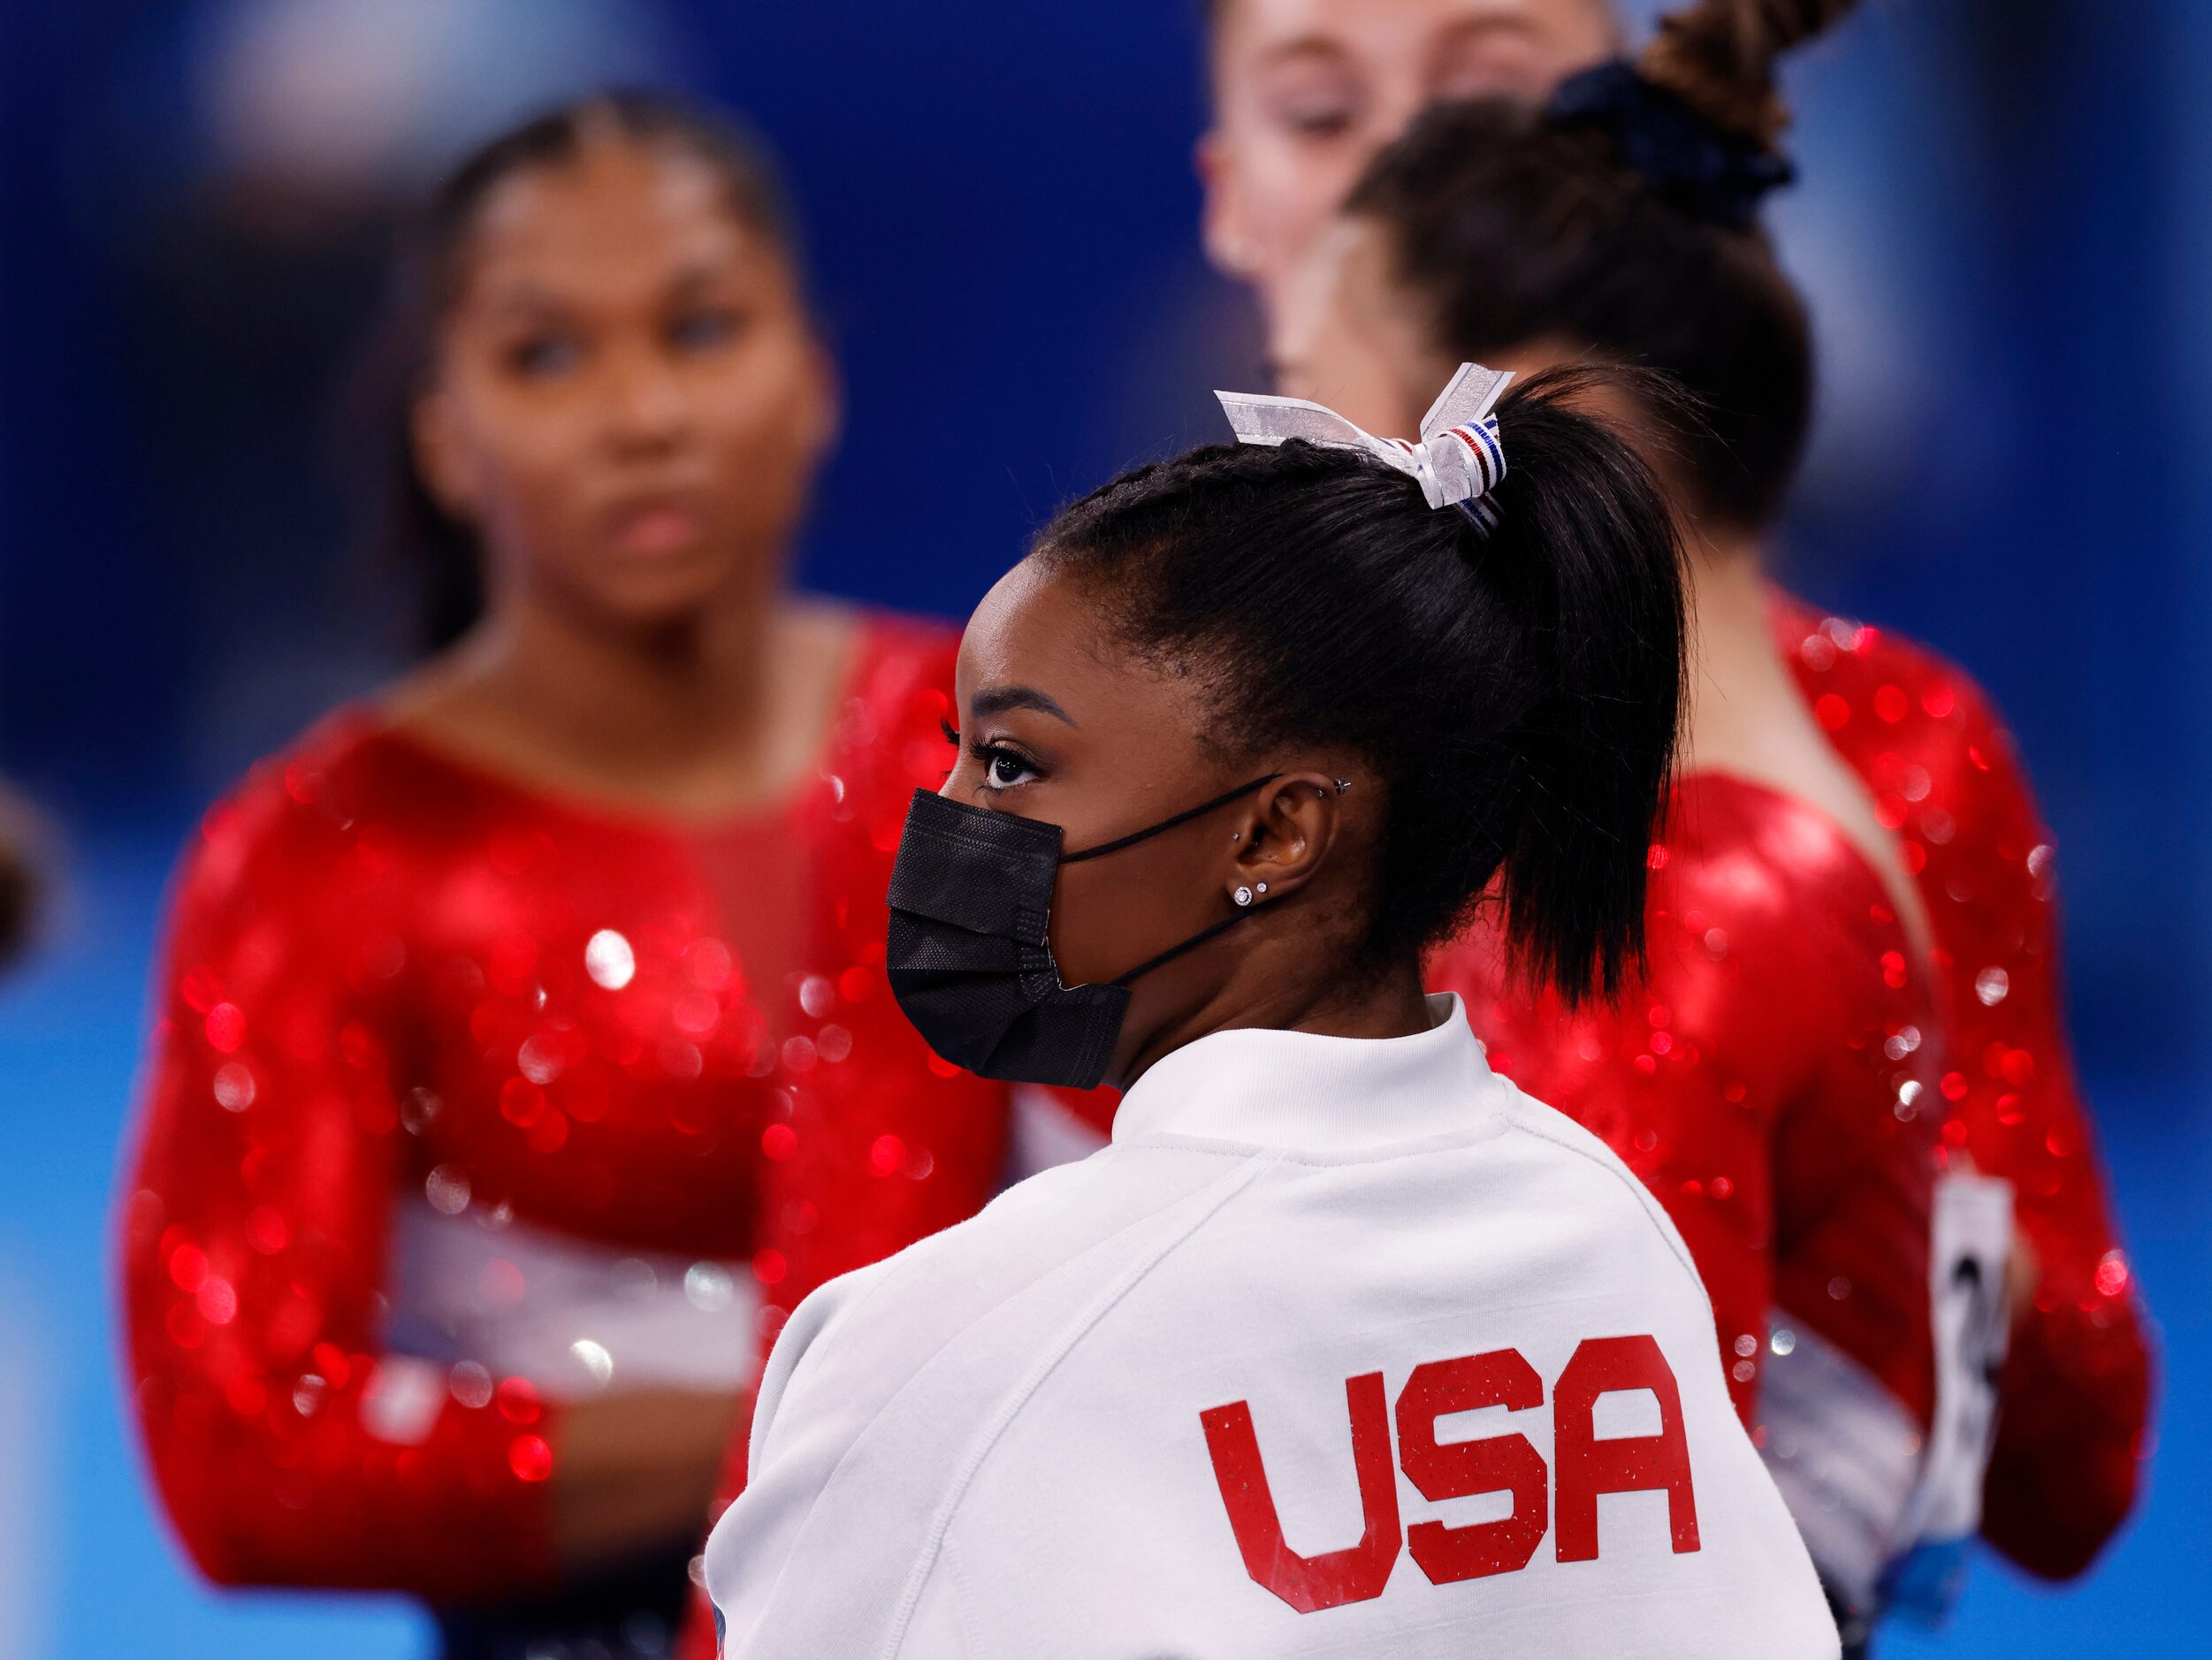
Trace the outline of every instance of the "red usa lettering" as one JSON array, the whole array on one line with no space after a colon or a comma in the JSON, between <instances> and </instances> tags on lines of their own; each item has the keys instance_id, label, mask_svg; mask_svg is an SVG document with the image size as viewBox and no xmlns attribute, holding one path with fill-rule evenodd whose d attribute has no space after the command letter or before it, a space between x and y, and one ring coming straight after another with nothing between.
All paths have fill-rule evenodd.
<instances>
[{"instance_id":1,"label":"red usa lettering","mask_svg":"<svg viewBox=\"0 0 2212 1660\"><path fill-rule=\"evenodd\" d=\"M1521 1434L1439 1443L1434 1429L1439 1418L1490 1405L1526 1412L1544 1405L1544 1381L1516 1349L1506 1349L1417 1366L1396 1401L1397 1465L1424 1498L1436 1502L1499 1491L1512 1496L1513 1512L1502 1519L1454 1527L1432 1519L1402 1528L1391 1442L1392 1413L1380 1372L1347 1379L1346 1392L1364 1530L1357 1544L1306 1557L1287 1548L1247 1403L1239 1401L1201 1412L1201 1418L1216 1479L1243 1560L1253 1580L1302 1613L1378 1597L1404 1546L1430 1582L1438 1585L1522 1570L1550 1531L1561 1563L1598 1557L1598 1497L1603 1493L1661 1489L1667 1493L1672 1550L1680 1554L1700 1550L1694 1494L1676 1382L1653 1337L1638 1335L1589 1339L1579 1344L1552 1390L1557 1516L1552 1514L1552 1473L1534 1445ZM1647 1390L1658 1403L1661 1426L1651 1435L1598 1439L1592 1431L1595 1405L1601 1394Z\"/></svg>"}]
</instances>

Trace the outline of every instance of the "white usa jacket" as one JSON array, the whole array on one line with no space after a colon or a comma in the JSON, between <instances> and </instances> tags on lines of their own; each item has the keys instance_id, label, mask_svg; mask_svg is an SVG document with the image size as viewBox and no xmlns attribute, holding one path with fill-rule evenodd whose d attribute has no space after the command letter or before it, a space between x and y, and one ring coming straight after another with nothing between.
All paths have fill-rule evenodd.
<instances>
[{"instance_id":1,"label":"white usa jacket","mask_svg":"<svg viewBox=\"0 0 2212 1660\"><path fill-rule=\"evenodd\" d=\"M728 1659L1235 1660L1243 1656L1667 1656L1788 1660L1836 1656L1839 1640L1797 1533L1728 1403L1708 1301L1672 1223L1598 1139L1491 1072L1454 998L1432 998L1430 1032L1383 1041L1248 1029L1213 1034L1161 1060L1125 1095L1109 1148L1018 1184L973 1220L821 1289L796 1311L772 1353L752 1421L750 1486L713 1531L706 1568Z\"/></svg>"}]
</instances>

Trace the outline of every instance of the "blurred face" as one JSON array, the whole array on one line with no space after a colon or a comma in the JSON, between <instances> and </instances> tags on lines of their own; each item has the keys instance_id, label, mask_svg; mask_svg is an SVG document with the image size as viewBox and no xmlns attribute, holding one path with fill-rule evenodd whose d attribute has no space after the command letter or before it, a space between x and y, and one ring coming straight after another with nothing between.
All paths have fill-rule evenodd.
<instances>
[{"instance_id":1,"label":"blurred face","mask_svg":"<svg viewBox=\"0 0 2212 1660\"><path fill-rule=\"evenodd\" d=\"M782 580L783 552L835 427L835 385L782 249L734 215L717 172L680 149L612 137L587 143L573 160L513 175L488 194L471 229L461 283L439 339L431 385L414 411L417 453L425 481L447 511L476 526L488 551L493 608L522 595L618 625L667 624L736 590L771 589Z\"/></svg>"},{"instance_id":2,"label":"blurred face","mask_svg":"<svg viewBox=\"0 0 2212 1660\"><path fill-rule=\"evenodd\" d=\"M1396 283L1385 236L1371 221L1339 216L1331 220L1292 268L1283 284L1270 329L1272 367L1279 392L1319 402L1379 437L1416 438L1419 421L1458 365L1434 341L1429 306L1405 293Z\"/></svg>"},{"instance_id":3,"label":"blurred face","mask_svg":"<svg viewBox=\"0 0 2212 1660\"><path fill-rule=\"evenodd\" d=\"M941 794L964 803L1062 826L1064 850L1075 853L1152 826L1272 771L1281 778L1111 856L1061 867L1051 906L1049 940L1064 985L1107 982L1238 912L1232 896L1239 886L1269 885L1262 905L1340 887L1354 847L1367 842L1363 816L1340 838L1347 816L1373 810L1328 788L1330 758L1289 755L1231 766L1201 741L1218 722L1195 681L1138 660L1107 636L1079 583L1047 574L1033 560L1017 567L988 594L964 634L956 677L961 750ZM1328 898L1286 927L1261 915L1137 980L1108 1080L1124 1081L1151 1059L1197 1034L1188 1023L1217 1001L1240 969L1269 986L1323 973L1335 955L1317 932L1343 912ZM1306 892L1325 865L1327 879Z\"/></svg>"},{"instance_id":4,"label":"blurred face","mask_svg":"<svg viewBox=\"0 0 2212 1660\"><path fill-rule=\"evenodd\" d=\"M1402 131L1421 107L1436 99L1490 95L1541 97L1564 76L1606 57L1617 46L1610 0L1224 0L1213 44L1214 126L1200 146L1199 164L1206 189L1205 238L1209 257L1223 272L1255 285L1271 315L1281 283L1375 153Z\"/></svg>"},{"instance_id":5,"label":"blurred face","mask_svg":"<svg viewBox=\"0 0 2212 1660\"><path fill-rule=\"evenodd\" d=\"M1430 302L1398 282L1387 234L1373 221L1339 214L1298 262L1285 283L1271 339L1274 374L1281 393L1320 402L1378 437L1417 438L1420 421L1463 360L1440 339ZM1597 355L1564 337L1545 337L1484 351L1485 366L1528 376L1558 365L1597 362ZM1601 387L1590 393L1593 407L1633 434L1644 425L1643 414Z\"/></svg>"}]
</instances>

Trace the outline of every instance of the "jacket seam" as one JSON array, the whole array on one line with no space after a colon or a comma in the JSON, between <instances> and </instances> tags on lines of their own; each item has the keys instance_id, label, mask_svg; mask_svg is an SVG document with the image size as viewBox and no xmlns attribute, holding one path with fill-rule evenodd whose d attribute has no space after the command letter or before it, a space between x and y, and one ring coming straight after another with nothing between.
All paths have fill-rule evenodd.
<instances>
[{"instance_id":1,"label":"jacket seam","mask_svg":"<svg viewBox=\"0 0 2212 1660\"><path fill-rule=\"evenodd\" d=\"M1628 1190L1703 1298L1711 1302L1701 1277L1679 1235L1655 1197L1633 1173L1566 1138L1552 1132L1515 1115L1513 1127L1558 1147L1599 1169Z\"/></svg>"},{"instance_id":2,"label":"jacket seam","mask_svg":"<svg viewBox=\"0 0 2212 1660\"><path fill-rule=\"evenodd\" d=\"M952 1542L949 1537L941 1545L940 1560L950 1587L951 1606L963 1656L973 1657L980 1650L977 1633L981 1628L975 1616L975 1603L965 1577L961 1572Z\"/></svg>"},{"instance_id":3,"label":"jacket seam","mask_svg":"<svg viewBox=\"0 0 2212 1660\"><path fill-rule=\"evenodd\" d=\"M1334 1154L1214 1138L1180 1136L1171 1132L1158 1132L1110 1145L1115 1149L1147 1149L1237 1160L1264 1157L1275 1163L1313 1169L1334 1169L1390 1163L1481 1146L1513 1127L1513 1121L1501 1113L1478 1131L1449 1131L1379 1146L1372 1150Z\"/></svg>"}]
</instances>

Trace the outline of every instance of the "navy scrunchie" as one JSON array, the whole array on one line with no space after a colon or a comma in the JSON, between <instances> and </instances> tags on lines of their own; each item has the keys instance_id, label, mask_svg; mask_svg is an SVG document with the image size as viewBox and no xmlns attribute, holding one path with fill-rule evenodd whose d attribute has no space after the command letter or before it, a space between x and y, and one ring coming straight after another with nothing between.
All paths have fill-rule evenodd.
<instances>
[{"instance_id":1,"label":"navy scrunchie","mask_svg":"<svg viewBox=\"0 0 2212 1660\"><path fill-rule=\"evenodd\" d=\"M1628 165L1649 180L1668 200L1691 215L1732 228L1747 227L1756 220L1761 201L1770 191L1793 182L1796 171L1789 160L1752 140L1719 127L1672 91L1643 78L1628 60L1615 59L1576 74L1561 84L1545 108L1546 119L1557 127L1594 126L1609 133Z\"/></svg>"}]
</instances>

